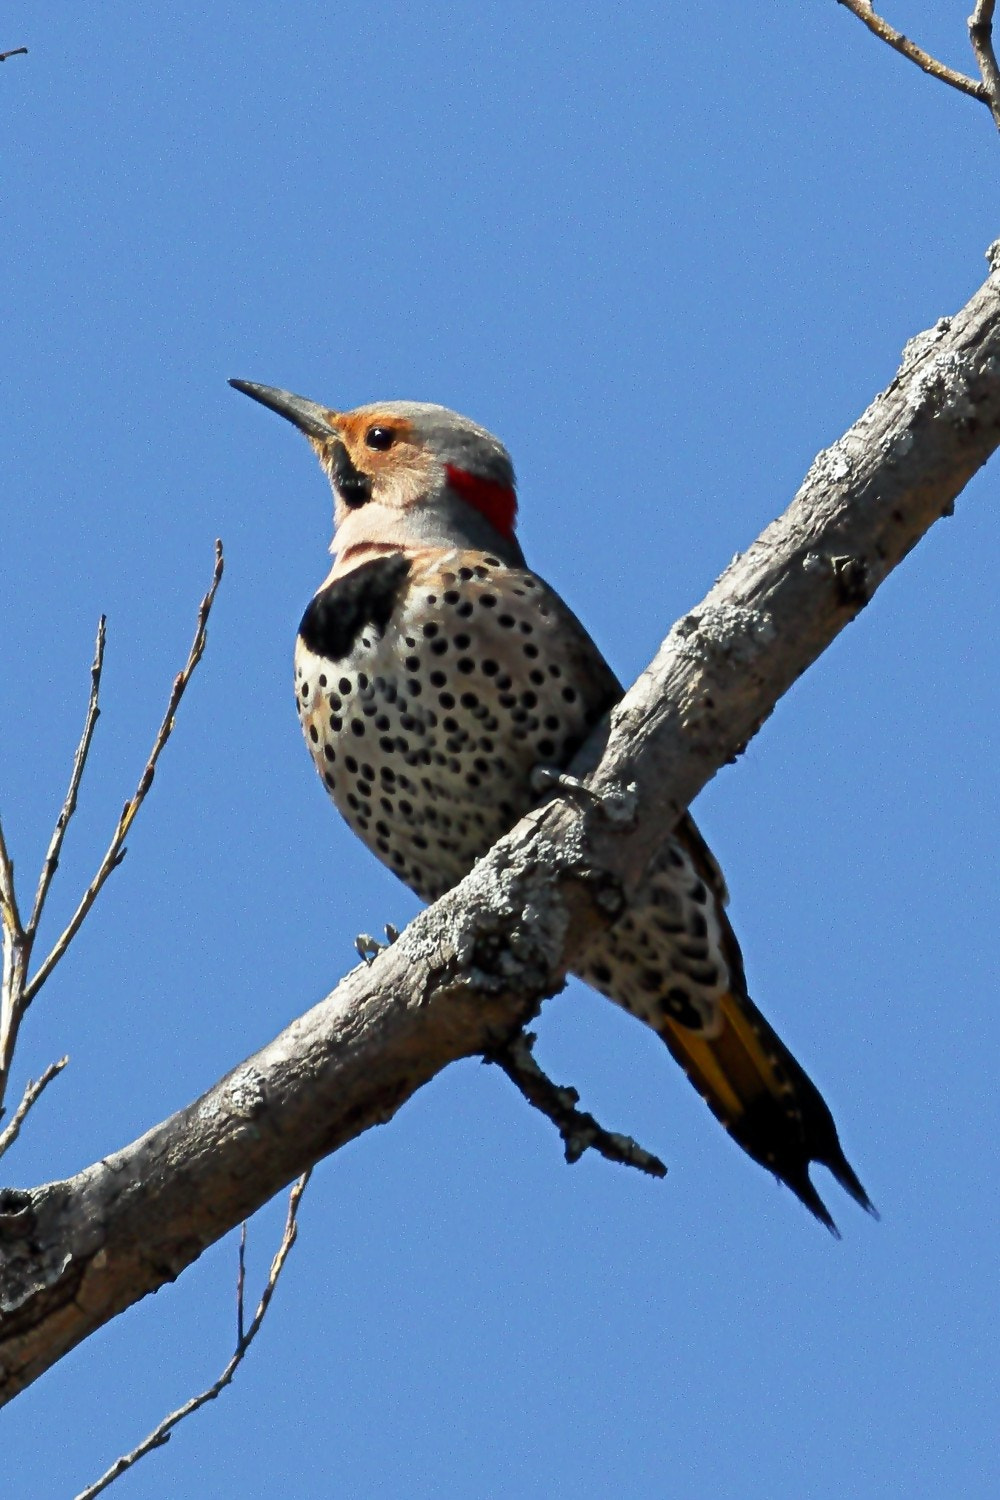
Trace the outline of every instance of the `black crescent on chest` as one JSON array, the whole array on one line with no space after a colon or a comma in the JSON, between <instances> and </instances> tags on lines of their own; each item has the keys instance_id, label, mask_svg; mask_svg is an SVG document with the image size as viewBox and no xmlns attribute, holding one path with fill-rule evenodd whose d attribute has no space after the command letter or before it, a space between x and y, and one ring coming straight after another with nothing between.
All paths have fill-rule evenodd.
<instances>
[{"instance_id":1,"label":"black crescent on chest","mask_svg":"<svg viewBox=\"0 0 1000 1500\"><path fill-rule=\"evenodd\" d=\"M306 647L315 654L335 662L348 655L362 630L369 624L383 634L411 569L411 563L401 552L363 564L325 587L310 601L299 627L299 634Z\"/></svg>"}]
</instances>

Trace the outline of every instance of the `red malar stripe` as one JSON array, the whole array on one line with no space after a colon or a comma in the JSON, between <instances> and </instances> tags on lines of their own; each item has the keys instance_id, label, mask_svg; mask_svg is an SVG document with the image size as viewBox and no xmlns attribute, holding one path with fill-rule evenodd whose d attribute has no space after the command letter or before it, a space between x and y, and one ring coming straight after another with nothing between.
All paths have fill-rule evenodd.
<instances>
[{"instance_id":1,"label":"red malar stripe","mask_svg":"<svg viewBox=\"0 0 1000 1500\"><path fill-rule=\"evenodd\" d=\"M449 484L463 499L483 516L497 532L506 537L513 537L517 510L517 500L514 490L498 483L481 478L453 465L446 465L446 472Z\"/></svg>"}]
</instances>

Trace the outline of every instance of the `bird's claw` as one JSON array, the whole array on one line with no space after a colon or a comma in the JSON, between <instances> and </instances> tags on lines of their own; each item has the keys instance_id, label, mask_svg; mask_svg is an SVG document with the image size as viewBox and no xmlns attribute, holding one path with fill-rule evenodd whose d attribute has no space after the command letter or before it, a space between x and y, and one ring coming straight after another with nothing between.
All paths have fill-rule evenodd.
<instances>
[{"instance_id":1,"label":"bird's claw","mask_svg":"<svg viewBox=\"0 0 1000 1500\"><path fill-rule=\"evenodd\" d=\"M531 789L540 796L550 792L574 796L599 808L611 824L628 824L634 816L636 795L634 784L621 791L597 791L579 778L549 766L539 765L534 768L530 775Z\"/></svg>"},{"instance_id":2,"label":"bird's claw","mask_svg":"<svg viewBox=\"0 0 1000 1500\"><path fill-rule=\"evenodd\" d=\"M572 795L579 795L596 803L600 801L600 797L578 778L547 765L537 765L530 773L530 788L539 796L551 792L561 792Z\"/></svg>"},{"instance_id":3,"label":"bird's claw","mask_svg":"<svg viewBox=\"0 0 1000 1500\"><path fill-rule=\"evenodd\" d=\"M379 954L398 940L399 933L395 926L387 923L384 927L386 942L381 942L369 934L365 933L359 934L355 939L355 946L360 957L367 966L371 966Z\"/></svg>"},{"instance_id":4,"label":"bird's claw","mask_svg":"<svg viewBox=\"0 0 1000 1500\"><path fill-rule=\"evenodd\" d=\"M361 933L355 939L355 946L359 955L364 963L370 967L384 947L381 943L369 934Z\"/></svg>"}]
</instances>

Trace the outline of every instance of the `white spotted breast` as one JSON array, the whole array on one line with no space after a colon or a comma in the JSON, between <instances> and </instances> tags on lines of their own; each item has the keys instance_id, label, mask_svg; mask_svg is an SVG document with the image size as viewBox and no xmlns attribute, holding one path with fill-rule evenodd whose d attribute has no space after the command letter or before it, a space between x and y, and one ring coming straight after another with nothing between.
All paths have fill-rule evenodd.
<instances>
[{"instance_id":1,"label":"white spotted breast","mask_svg":"<svg viewBox=\"0 0 1000 1500\"><path fill-rule=\"evenodd\" d=\"M396 553L369 561L320 590L304 615L295 652L297 707L308 747L335 805L370 849L427 901L451 887L537 800L529 781L536 765L564 767L622 690L581 624L548 586L526 569L508 567L490 553L428 550L409 557Z\"/></svg>"}]
</instances>

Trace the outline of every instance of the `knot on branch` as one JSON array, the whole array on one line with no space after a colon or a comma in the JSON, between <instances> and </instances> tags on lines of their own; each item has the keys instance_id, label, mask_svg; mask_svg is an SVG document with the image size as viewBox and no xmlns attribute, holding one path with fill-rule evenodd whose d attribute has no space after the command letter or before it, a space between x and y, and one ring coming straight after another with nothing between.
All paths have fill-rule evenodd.
<instances>
[{"instance_id":1,"label":"knot on branch","mask_svg":"<svg viewBox=\"0 0 1000 1500\"><path fill-rule=\"evenodd\" d=\"M33 1200L31 1192L10 1188L0 1189L0 1240L12 1233L18 1237L29 1231L34 1225Z\"/></svg>"},{"instance_id":2,"label":"knot on branch","mask_svg":"<svg viewBox=\"0 0 1000 1500\"><path fill-rule=\"evenodd\" d=\"M72 1252L56 1243L40 1247L33 1242L36 1228L34 1213L28 1212L23 1230L16 1235L11 1227L9 1240L0 1251L0 1315L4 1320L5 1335L9 1340L16 1331L12 1317L21 1309L30 1310L29 1323L33 1328L40 1320L37 1299L42 1296L62 1306L71 1301L82 1279L82 1264L66 1280L66 1273L73 1260Z\"/></svg>"},{"instance_id":3,"label":"knot on branch","mask_svg":"<svg viewBox=\"0 0 1000 1500\"><path fill-rule=\"evenodd\" d=\"M830 557L830 562L839 601L846 607L859 610L868 603L873 590L869 576L868 564L863 557L851 555Z\"/></svg>"}]
</instances>

